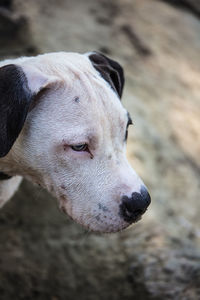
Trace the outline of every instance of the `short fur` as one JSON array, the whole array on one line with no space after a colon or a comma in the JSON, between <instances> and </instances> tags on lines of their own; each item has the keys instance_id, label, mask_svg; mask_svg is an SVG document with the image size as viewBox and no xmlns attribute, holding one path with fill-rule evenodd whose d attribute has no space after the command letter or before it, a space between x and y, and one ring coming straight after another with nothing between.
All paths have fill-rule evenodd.
<instances>
[{"instance_id":1,"label":"short fur","mask_svg":"<svg viewBox=\"0 0 200 300\"><path fill-rule=\"evenodd\" d=\"M41 55L34 57L24 57L17 59L0 62L0 171L14 177L8 180L0 181L0 206L4 205L12 196L19 186L22 176L35 183L41 185L57 198L61 209L68 214L76 221L90 230L105 232L114 232L127 227L133 220L129 222L123 218L120 212L120 207L123 199L141 191L143 183L127 161L125 154L126 145L125 141L127 126L130 122L127 112L119 100L122 94L124 82L123 69L118 63L99 53L89 53L83 54L60 52ZM72 145L88 144L87 151L74 151Z\"/></svg>"}]
</instances>

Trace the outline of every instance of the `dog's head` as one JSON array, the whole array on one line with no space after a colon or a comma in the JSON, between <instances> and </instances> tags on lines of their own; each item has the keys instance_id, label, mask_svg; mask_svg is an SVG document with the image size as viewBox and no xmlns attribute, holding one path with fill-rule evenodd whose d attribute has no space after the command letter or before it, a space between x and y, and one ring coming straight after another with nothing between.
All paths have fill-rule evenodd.
<instances>
[{"instance_id":1,"label":"dog's head","mask_svg":"<svg viewBox=\"0 0 200 300\"><path fill-rule=\"evenodd\" d=\"M125 154L128 127L131 123L131 118L120 102L124 83L123 69L118 63L99 53L95 52L82 55L80 54L60 52L42 55L32 58L24 58L16 60L14 64L6 65L0 68L0 157L8 157L13 163L13 172L23 176L43 186L57 197L60 208L80 224L91 230L103 232L114 232L120 230L137 221L146 210L150 202L150 197L142 181L128 163Z\"/></svg>"}]
</instances>

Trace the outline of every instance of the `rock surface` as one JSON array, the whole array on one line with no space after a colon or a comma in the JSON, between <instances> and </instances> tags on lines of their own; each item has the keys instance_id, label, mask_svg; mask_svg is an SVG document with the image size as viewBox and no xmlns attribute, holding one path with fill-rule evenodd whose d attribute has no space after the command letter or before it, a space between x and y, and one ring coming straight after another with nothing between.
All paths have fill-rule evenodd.
<instances>
[{"instance_id":1,"label":"rock surface","mask_svg":"<svg viewBox=\"0 0 200 300\"><path fill-rule=\"evenodd\" d=\"M86 232L59 211L55 200L45 192L25 181L16 195L0 212L0 300L19 299L64 299L142 299L171 299L192 300L200 299L200 203L199 199L200 181L200 99L199 95L200 87L200 21L195 15L185 10L177 9L163 1L145 0L86 0L30 1L14 0L2 2L8 13L6 21L0 8L0 32L5 28L6 38L1 34L0 38L1 48L0 53L1 57L27 54L27 48L31 53L57 51L74 51L85 52L93 49L100 50L119 60L124 67L126 74L126 87L123 98L124 103L133 117L134 126L129 133L128 155L134 167L144 180L151 191L152 205L141 222L122 232L111 235L97 235ZM19 25L18 30L10 33L9 28L1 25L11 21L11 30L14 22L21 19L26 20L23 26Z\"/></svg>"},{"instance_id":2,"label":"rock surface","mask_svg":"<svg viewBox=\"0 0 200 300\"><path fill-rule=\"evenodd\" d=\"M196 0L160 0L163 1L172 5L176 7L181 8L192 13L198 17L200 17L200 2Z\"/></svg>"}]
</instances>

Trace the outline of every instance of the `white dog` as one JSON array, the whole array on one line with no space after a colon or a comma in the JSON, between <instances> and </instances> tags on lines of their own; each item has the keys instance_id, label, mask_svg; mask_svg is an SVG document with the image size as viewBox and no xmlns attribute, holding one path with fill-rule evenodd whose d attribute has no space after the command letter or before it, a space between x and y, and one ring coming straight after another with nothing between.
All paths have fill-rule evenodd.
<instances>
[{"instance_id":1,"label":"white dog","mask_svg":"<svg viewBox=\"0 0 200 300\"><path fill-rule=\"evenodd\" d=\"M60 208L76 221L90 230L102 232L113 232L121 230L140 219L150 203L150 197L142 181L128 163L125 152L128 126L131 122L130 116L123 107L120 100L124 83L123 70L118 63L99 53L95 52L83 54L60 52L3 61L0 65L0 177L0 207L4 204L16 191L23 177L44 187L58 199Z\"/></svg>"}]
</instances>

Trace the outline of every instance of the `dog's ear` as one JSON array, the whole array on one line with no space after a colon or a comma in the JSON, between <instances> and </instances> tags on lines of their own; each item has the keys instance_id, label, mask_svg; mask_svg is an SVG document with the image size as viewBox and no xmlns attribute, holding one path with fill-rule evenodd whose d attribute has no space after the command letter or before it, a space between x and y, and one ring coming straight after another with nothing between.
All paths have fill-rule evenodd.
<instances>
[{"instance_id":1,"label":"dog's ear","mask_svg":"<svg viewBox=\"0 0 200 300\"><path fill-rule=\"evenodd\" d=\"M0 68L0 157L4 157L10 150L12 146L17 138L23 126L29 110L31 104L36 95L43 89L47 87L52 82L52 78L48 78L48 77L38 70L33 68L25 69L20 66L14 64L10 64L4 66Z\"/></svg>"},{"instance_id":2,"label":"dog's ear","mask_svg":"<svg viewBox=\"0 0 200 300\"><path fill-rule=\"evenodd\" d=\"M94 67L101 75L111 86L121 99L124 83L124 74L123 69L118 62L117 62L98 52L93 52L87 54Z\"/></svg>"}]
</instances>

